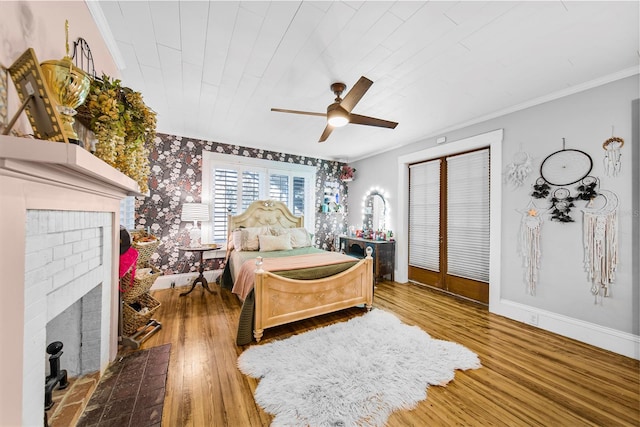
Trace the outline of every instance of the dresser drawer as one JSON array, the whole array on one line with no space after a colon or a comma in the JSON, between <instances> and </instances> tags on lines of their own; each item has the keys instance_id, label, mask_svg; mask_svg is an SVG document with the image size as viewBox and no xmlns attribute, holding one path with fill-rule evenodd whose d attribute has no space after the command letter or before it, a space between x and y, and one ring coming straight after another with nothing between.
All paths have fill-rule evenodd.
<instances>
[{"instance_id":1,"label":"dresser drawer","mask_svg":"<svg viewBox=\"0 0 640 427\"><path fill-rule=\"evenodd\" d=\"M376 279L383 278L390 275L390 280L394 281L395 255L395 242L385 241L379 241L341 236L339 246L341 251L348 255L363 259L366 255L366 248L369 247L373 250L372 254L374 270L374 275Z\"/></svg>"}]
</instances>

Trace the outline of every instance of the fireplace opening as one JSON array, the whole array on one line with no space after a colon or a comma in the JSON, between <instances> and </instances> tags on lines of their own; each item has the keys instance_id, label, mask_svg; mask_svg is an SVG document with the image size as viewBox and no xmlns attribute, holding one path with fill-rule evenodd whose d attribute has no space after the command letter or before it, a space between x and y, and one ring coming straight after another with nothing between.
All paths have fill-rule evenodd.
<instances>
[{"instance_id":1,"label":"fireplace opening","mask_svg":"<svg viewBox=\"0 0 640 427\"><path fill-rule=\"evenodd\" d=\"M60 413L64 408L54 406L53 394L54 390L58 391L56 400L60 405L64 405L66 392L71 393L73 388L67 389L69 383L68 379L76 380L99 371L100 365L101 329L102 307L102 285L100 284L76 301L46 324L46 340L48 344L46 353L44 401L45 419L56 421L55 415ZM81 407L85 406L91 394L82 396L75 392L74 400L82 399L83 403ZM52 425L60 425L54 421ZM77 406L75 400L72 405Z\"/></svg>"},{"instance_id":2,"label":"fireplace opening","mask_svg":"<svg viewBox=\"0 0 640 427\"><path fill-rule=\"evenodd\" d=\"M77 377L100 370L101 325L102 311L102 285L98 285L46 324L46 342L51 343L57 341L64 343L64 355L61 362L69 377ZM47 355L45 355L45 366L47 377L51 374Z\"/></svg>"},{"instance_id":3,"label":"fireplace opening","mask_svg":"<svg viewBox=\"0 0 640 427\"><path fill-rule=\"evenodd\" d=\"M109 358L112 312L112 252L107 248L112 248L112 230L113 214L109 212L91 212L36 210L26 210L24 298L24 356L22 402L22 418L25 425L34 425L43 418L36 416L52 403L47 401L48 388L53 388L53 406L47 413L50 421L55 418L60 410L69 407L83 408L79 394L76 384L82 385L82 390L89 390L88 400L93 389L88 383L95 383ZM59 384L51 385L52 368L46 348L54 342L64 343L53 370L66 371L71 386L59 392ZM65 412L63 420L72 420Z\"/></svg>"}]
</instances>

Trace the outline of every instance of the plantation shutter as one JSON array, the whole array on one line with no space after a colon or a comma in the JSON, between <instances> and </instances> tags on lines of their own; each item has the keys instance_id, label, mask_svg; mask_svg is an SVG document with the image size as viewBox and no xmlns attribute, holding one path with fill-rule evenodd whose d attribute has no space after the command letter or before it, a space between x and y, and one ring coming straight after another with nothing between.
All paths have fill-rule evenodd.
<instances>
[{"instance_id":1,"label":"plantation shutter","mask_svg":"<svg viewBox=\"0 0 640 427\"><path fill-rule=\"evenodd\" d=\"M242 183L241 187L242 193L242 211L246 210L250 204L255 201L260 199L260 172L250 171L244 171L242 174Z\"/></svg>"},{"instance_id":2,"label":"plantation shutter","mask_svg":"<svg viewBox=\"0 0 640 427\"><path fill-rule=\"evenodd\" d=\"M229 214L236 215L236 211L238 196L238 174L237 170L216 168L214 172L213 209L213 227L214 241L222 241L227 239L227 222Z\"/></svg>"},{"instance_id":3,"label":"plantation shutter","mask_svg":"<svg viewBox=\"0 0 640 427\"><path fill-rule=\"evenodd\" d=\"M289 191L289 176L285 175L271 174L269 178L269 195L270 199L280 201L288 205Z\"/></svg>"},{"instance_id":4,"label":"plantation shutter","mask_svg":"<svg viewBox=\"0 0 640 427\"><path fill-rule=\"evenodd\" d=\"M305 211L305 177L293 176L293 208L292 213L297 216L304 215Z\"/></svg>"},{"instance_id":5,"label":"plantation shutter","mask_svg":"<svg viewBox=\"0 0 640 427\"><path fill-rule=\"evenodd\" d=\"M439 272L440 256L440 159L410 166L409 205L409 265Z\"/></svg>"},{"instance_id":6,"label":"plantation shutter","mask_svg":"<svg viewBox=\"0 0 640 427\"><path fill-rule=\"evenodd\" d=\"M447 158L447 256L448 274L484 282L489 282L489 150L486 149Z\"/></svg>"}]
</instances>

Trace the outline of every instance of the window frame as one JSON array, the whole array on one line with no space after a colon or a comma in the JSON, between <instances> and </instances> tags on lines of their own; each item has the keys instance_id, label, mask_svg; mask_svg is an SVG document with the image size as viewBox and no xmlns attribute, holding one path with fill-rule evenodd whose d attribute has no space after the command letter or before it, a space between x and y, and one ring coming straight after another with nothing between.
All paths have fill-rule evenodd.
<instances>
[{"instance_id":1,"label":"window frame","mask_svg":"<svg viewBox=\"0 0 640 427\"><path fill-rule=\"evenodd\" d=\"M202 202L211 205L213 200L215 169L220 168L234 169L240 171L239 180L243 171L260 172L261 183L259 200L269 199L270 175L287 175L289 179L289 191L287 205L293 213L294 208L293 201L294 177L302 177L306 180L304 186L305 202L304 225L313 234L315 219L315 185L317 169L313 166L227 154L203 151L202 160ZM213 221L202 222L202 243L223 243L222 241L213 239ZM241 191L238 191L237 214L243 213Z\"/></svg>"}]
</instances>

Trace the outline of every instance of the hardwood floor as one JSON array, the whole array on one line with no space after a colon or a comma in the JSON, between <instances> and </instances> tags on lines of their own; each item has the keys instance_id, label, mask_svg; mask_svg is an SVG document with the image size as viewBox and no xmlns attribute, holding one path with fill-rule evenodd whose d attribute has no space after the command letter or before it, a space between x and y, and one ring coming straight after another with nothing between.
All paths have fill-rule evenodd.
<instances>
[{"instance_id":1,"label":"hardwood floor","mask_svg":"<svg viewBox=\"0 0 640 427\"><path fill-rule=\"evenodd\" d=\"M482 306L450 297L416 285L381 282L376 289L374 307L395 313L404 323L418 326L435 338L458 342L478 354L483 365L480 369L455 373L455 379L445 387L429 387L426 400L412 410L395 412L389 419L388 426L464 425L469 426L640 426L640 367L637 361L491 314ZM254 403L253 394L257 381L242 375L236 366L237 358L245 348L234 345L240 305L235 296L217 287L217 295L207 294L198 289L186 297L177 296L182 289L159 290L152 293L162 304L154 317L164 325L160 331L143 344L142 349L168 343L172 345L162 426L268 426L272 418ZM263 343L363 314L363 309L353 308L341 312L266 330Z\"/></svg>"}]
</instances>

